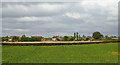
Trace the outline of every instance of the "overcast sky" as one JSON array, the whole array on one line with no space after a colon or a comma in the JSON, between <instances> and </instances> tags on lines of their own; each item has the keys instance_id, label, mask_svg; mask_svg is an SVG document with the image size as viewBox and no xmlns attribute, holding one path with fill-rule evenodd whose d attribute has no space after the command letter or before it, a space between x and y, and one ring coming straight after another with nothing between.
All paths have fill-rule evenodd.
<instances>
[{"instance_id":1,"label":"overcast sky","mask_svg":"<svg viewBox=\"0 0 120 65\"><path fill-rule=\"evenodd\" d=\"M93 32L98 31L105 35L118 35L118 2L112 0L106 1L89 1L83 0L85 1L77 2L27 2L23 3L19 2L6 2L2 3L2 32L3 36L9 35L7 36L17 35L22 36L20 35L26 34L27 36L36 35L47 37L51 37L57 35L62 36L66 35L70 35L73 36L74 32L79 32L82 37L83 34L88 35L92 35Z\"/></svg>"}]
</instances>

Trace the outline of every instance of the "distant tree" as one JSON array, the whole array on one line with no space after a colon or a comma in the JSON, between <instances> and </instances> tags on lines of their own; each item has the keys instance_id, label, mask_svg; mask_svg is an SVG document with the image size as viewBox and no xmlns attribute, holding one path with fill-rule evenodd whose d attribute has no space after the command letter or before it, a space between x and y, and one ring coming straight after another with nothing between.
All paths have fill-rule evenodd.
<instances>
[{"instance_id":1,"label":"distant tree","mask_svg":"<svg viewBox=\"0 0 120 65\"><path fill-rule=\"evenodd\" d=\"M70 36L65 36L61 39L64 41L73 41L74 39L74 37Z\"/></svg>"},{"instance_id":2,"label":"distant tree","mask_svg":"<svg viewBox=\"0 0 120 65\"><path fill-rule=\"evenodd\" d=\"M60 41L60 39L58 38L55 39L58 41Z\"/></svg>"},{"instance_id":3,"label":"distant tree","mask_svg":"<svg viewBox=\"0 0 120 65\"><path fill-rule=\"evenodd\" d=\"M21 40L23 42L31 40L30 39L24 35L22 35Z\"/></svg>"},{"instance_id":4,"label":"distant tree","mask_svg":"<svg viewBox=\"0 0 120 65\"><path fill-rule=\"evenodd\" d=\"M24 41L30 41L30 38L29 37L25 37L24 39L23 37Z\"/></svg>"},{"instance_id":5,"label":"distant tree","mask_svg":"<svg viewBox=\"0 0 120 65\"><path fill-rule=\"evenodd\" d=\"M19 37L17 36L13 36L12 42L19 41Z\"/></svg>"},{"instance_id":6,"label":"distant tree","mask_svg":"<svg viewBox=\"0 0 120 65\"><path fill-rule=\"evenodd\" d=\"M21 40L23 42L30 41L32 40L28 37L22 37Z\"/></svg>"},{"instance_id":7,"label":"distant tree","mask_svg":"<svg viewBox=\"0 0 120 65\"><path fill-rule=\"evenodd\" d=\"M109 36L112 38L117 38L117 36Z\"/></svg>"},{"instance_id":8,"label":"distant tree","mask_svg":"<svg viewBox=\"0 0 120 65\"><path fill-rule=\"evenodd\" d=\"M107 34L105 37L107 39L112 39L111 35L110 38Z\"/></svg>"},{"instance_id":9,"label":"distant tree","mask_svg":"<svg viewBox=\"0 0 120 65\"><path fill-rule=\"evenodd\" d=\"M93 38L96 39L100 39L102 36L100 32L94 32L93 34Z\"/></svg>"},{"instance_id":10,"label":"distant tree","mask_svg":"<svg viewBox=\"0 0 120 65\"><path fill-rule=\"evenodd\" d=\"M76 37L76 33L74 33L74 41Z\"/></svg>"},{"instance_id":11,"label":"distant tree","mask_svg":"<svg viewBox=\"0 0 120 65\"><path fill-rule=\"evenodd\" d=\"M78 41L81 41L82 40L81 36L79 39L78 37Z\"/></svg>"},{"instance_id":12,"label":"distant tree","mask_svg":"<svg viewBox=\"0 0 120 65\"><path fill-rule=\"evenodd\" d=\"M117 38L117 36L112 36L115 38Z\"/></svg>"},{"instance_id":13,"label":"distant tree","mask_svg":"<svg viewBox=\"0 0 120 65\"><path fill-rule=\"evenodd\" d=\"M22 34L22 38L25 38L27 36L23 35Z\"/></svg>"},{"instance_id":14,"label":"distant tree","mask_svg":"<svg viewBox=\"0 0 120 65\"><path fill-rule=\"evenodd\" d=\"M83 39L84 38L87 36L83 35Z\"/></svg>"},{"instance_id":15,"label":"distant tree","mask_svg":"<svg viewBox=\"0 0 120 65\"><path fill-rule=\"evenodd\" d=\"M101 33L101 38L105 38L104 37Z\"/></svg>"},{"instance_id":16,"label":"distant tree","mask_svg":"<svg viewBox=\"0 0 120 65\"><path fill-rule=\"evenodd\" d=\"M68 36L64 36L63 39L63 41L68 41L67 38L68 40Z\"/></svg>"},{"instance_id":17,"label":"distant tree","mask_svg":"<svg viewBox=\"0 0 120 65\"><path fill-rule=\"evenodd\" d=\"M3 37L2 36L2 41L8 41L9 37L7 36Z\"/></svg>"},{"instance_id":18,"label":"distant tree","mask_svg":"<svg viewBox=\"0 0 120 65\"><path fill-rule=\"evenodd\" d=\"M79 34L79 38L82 38L80 36Z\"/></svg>"},{"instance_id":19,"label":"distant tree","mask_svg":"<svg viewBox=\"0 0 120 65\"><path fill-rule=\"evenodd\" d=\"M108 37L108 39L113 39L110 37Z\"/></svg>"},{"instance_id":20,"label":"distant tree","mask_svg":"<svg viewBox=\"0 0 120 65\"><path fill-rule=\"evenodd\" d=\"M80 35L79 34L78 41L81 41L82 39Z\"/></svg>"},{"instance_id":21,"label":"distant tree","mask_svg":"<svg viewBox=\"0 0 120 65\"><path fill-rule=\"evenodd\" d=\"M88 41L89 40L88 36L84 41Z\"/></svg>"},{"instance_id":22,"label":"distant tree","mask_svg":"<svg viewBox=\"0 0 120 65\"><path fill-rule=\"evenodd\" d=\"M77 33L77 41L78 39L78 31Z\"/></svg>"},{"instance_id":23,"label":"distant tree","mask_svg":"<svg viewBox=\"0 0 120 65\"><path fill-rule=\"evenodd\" d=\"M68 37L68 41L73 41L74 39L74 37L70 36Z\"/></svg>"},{"instance_id":24,"label":"distant tree","mask_svg":"<svg viewBox=\"0 0 120 65\"><path fill-rule=\"evenodd\" d=\"M2 39L0 36L0 41L1 43Z\"/></svg>"},{"instance_id":25,"label":"distant tree","mask_svg":"<svg viewBox=\"0 0 120 65\"><path fill-rule=\"evenodd\" d=\"M106 35L105 38L108 39L108 35Z\"/></svg>"}]
</instances>

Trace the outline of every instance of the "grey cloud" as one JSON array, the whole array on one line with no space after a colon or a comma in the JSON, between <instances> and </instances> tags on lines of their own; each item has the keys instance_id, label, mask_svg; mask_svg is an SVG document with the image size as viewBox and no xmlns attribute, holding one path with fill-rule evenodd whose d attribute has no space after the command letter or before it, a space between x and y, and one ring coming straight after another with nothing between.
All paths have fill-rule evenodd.
<instances>
[{"instance_id":1,"label":"grey cloud","mask_svg":"<svg viewBox=\"0 0 120 65\"><path fill-rule=\"evenodd\" d=\"M8 4L4 3L2 4L4 5L2 11L3 9L3 17L17 17L32 16L40 17L47 16L51 16L58 15L62 13L63 13L61 8L64 8L65 7L64 4L60 3L62 4L50 3L26 3L30 5L25 5L25 2L24 4L20 3L22 4L18 3L20 4L12 3L13 4L7 3Z\"/></svg>"},{"instance_id":2,"label":"grey cloud","mask_svg":"<svg viewBox=\"0 0 120 65\"><path fill-rule=\"evenodd\" d=\"M93 6L93 4L85 4L86 2L83 1L78 3L11 3L4 3L3 6L3 24L2 22L3 28L3 35L19 35L24 34L31 35L29 34L36 35L43 35L47 37L55 35L73 35L73 32L79 32L82 34L91 35L93 32L98 31L99 31L104 34L113 35L117 35L118 30L117 27L118 27L117 20L117 12L115 14L114 11L117 11L117 8L118 7L114 6L115 3L111 5L112 4L107 4L107 1L105 6L100 5ZM38 7L38 5L40 5L44 6L44 4L45 4L46 7L41 8L41 6ZM17 8L17 7L21 7L22 8ZM66 13L69 13L67 16ZM9 6L6 5L10 4L9 5ZM13 7L13 8L11 7L12 5ZM108 8L111 7L113 8ZM83 3L84 2L84 5L83 4ZM28 31L25 31L26 30Z\"/></svg>"}]
</instances>

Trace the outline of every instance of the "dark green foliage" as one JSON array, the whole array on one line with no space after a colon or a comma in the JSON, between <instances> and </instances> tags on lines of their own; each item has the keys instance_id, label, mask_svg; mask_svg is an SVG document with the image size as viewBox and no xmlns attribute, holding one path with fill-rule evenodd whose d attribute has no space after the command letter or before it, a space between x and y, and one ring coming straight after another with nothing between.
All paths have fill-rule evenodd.
<instances>
[{"instance_id":1,"label":"dark green foliage","mask_svg":"<svg viewBox=\"0 0 120 65\"><path fill-rule=\"evenodd\" d=\"M27 36L23 35L22 34L22 38L25 38Z\"/></svg>"},{"instance_id":2,"label":"dark green foliage","mask_svg":"<svg viewBox=\"0 0 120 65\"><path fill-rule=\"evenodd\" d=\"M108 36L106 34L105 38L108 39Z\"/></svg>"},{"instance_id":3,"label":"dark green foliage","mask_svg":"<svg viewBox=\"0 0 120 65\"><path fill-rule=\"evenodd\" d=\"M77 33L77 41L78 39L78 31Z\"/></svg>"},{"instance_id":4,"label":"dark green foliage","mask_svg":"<svg viewBox=\"0 0 120 65\"><path fill-rule=\"evenodd\" d=\"M83 35L83 39L84 38L87 36Z\"/></svg>"},{"instance_id":5,"label":"dark green foliage","mask_svg":"<svg viewBox=\"0 0 120 65\"><path fill-rule=\"evenodd\" d=\"M31 38L30 42L31 41L41 41L41 38Z\"/></svg>"},{"instance_id":6,"label":"dark green foliage","mask_svg":"<svg viewBox=\"0 0 120 65\"><path fill-rule=\"evenodd\" d=\"M74 33L74 40L76 37L76 33Z\"/></svg>"},{"instance_id":7,"label":"dark green foliage","mask_svg":"<svg viewBox=\"0 0 120 65\"><path fill-rule=\"evenodd\" d=\"M69 41L73 41L75 39L73 37L69 37L68 39Z\"/></svg>"},{"instance_id":8,"label":"dark green foliage","mask_svg":"<svg viewBox=\"0 0 120 65\"><path fill-rule=\"evenodd\" d=\"M110 37L108 37L108 39L113 39Z\"/></svg>"},{"instance_id":9,"label":"dark green foliage","mask_svg":"<svg viewBox=\"0 0 120 65\"><path fill-rule=\"evenodd\" d=\"M105 38L106 39L112 39L112 36L110 37L106 35Z\"/></svg>"},{"instance_id":10,"label":"dark green foliage","mask_svg":"<svg viewBox=\"0 0 120 65\"><path fill-rule=\"evenodd\" d=\"M80 39L80 34L79 37Z\"/></svg>"},{"instance_id":11,"label":"dark green foliage","mask_svg":"<svg viewBox=\"0 0 120 65\"><path fill-rule=\"evenodd\" d=\"M21 40L23 42L30 41L30 38L28 37L22 37Z\"/></svg>"},{"instance_id":12,"label":"dark green foliage","mask_svg":"<svg viewBox=\"0 0 120 65\"><path fill-rule=\"evenodd\" d=\"M2 36L2 41L8 41L9 37L7 36L3 37Z\"/></svg>"},{"instance_id":13,"label":"dark green foliage","mask_svg":"<svg viewBox=\"0 0 120 65\"><path fill-rule=\"evenodd\" d=\"M14 42L19 41L19 37L17 36L13 36L12 42Z\"/></svg>"},{"instance_id":14,"label":"dark green foliage","mask_svg":"<svg viewBox=\"0 0 120 65\"><path fill-rule=\"evenodd\" d=\"M50 41L52 41L52 38L45 38L45 40Z\"/></svg>"},{"instance_id":15,"label":"dark green foliage","mask_svg":"<svg viewBox=\"0 0 120 65\"><path fill-rule=\"evenodd\" d=\"M60 39L58 38L55 39L58 41L60 41Z\"/></svg>"},{"instance_id":16,"label":"dark green foliage","mask_svg":"<svg viewBox=\"0 0 120 65\"><path fill-rule=\"evenodd\" d=\"M78 32L76 33L74 33L74 40L78 41L78 38L79 40L80 34L78 37Z\"/></svg>"},{"instance_id":17,"label":"dark green foliage","mask_svg":"<svg viewBox=\"0 0 120 65\"><path fill-rule=\"evenodd\" d=\"M33 41L41 41L41 38L34 38L24 37L26 38L22 37L21 40L22 42Z\"/></svg>"},{"instance_id":18,"label":"dark green foliage","mask_svg":"<svg viewBox=\"0 0 120 65\"><path fill-rule=\"evenodd\" d=\"M67 38L68 40L68 36L64 36L63 39L63 41L68 41Z\"/></svg>"},{"instance_id":19,"label":"dark green foliage","mask_svg":"<svg viewBox=\"0 0 120 65\"><path fill-rule=\"evenodd\" d=\"M101 38L105 38L104 37L101 33Z\"/></svg>"},{"instance_id":20,"label":"dark green foliage","mask_svg":"<svg viewBox=\"0 0 120 65\"><path fill-rule=\"evenodd\" d=\"M83 39L80 37L79 36L78 41L81 41Z\"/></svg>"},{"instance_id":21,"label":"dark green foliage","mask_svg":"<svg viewBox=\"0 0 120 65\"><path fill-rule=\"evenodd\" d=\"M74 39L74 37L70 36L64 36L62 39L62 41L73 41Z\"/></svg>"},{"instance_id":22,"label":"dark green foliage","mask_svg":"<svg viewBox=\"0 0 120 65\"><path fill-rule=\"evenodd\" d=\"M88 41L90 39L88 38L87 37L85 41Z\"/></svg>"},{"instance_id":23,"label":"dark green foliage","mask_svg":"<svg viewBox=\"0 0 120 65\"><path fill-rule=\"evenodd\" d=\"M0 36L0 41L1 43L2 39Z\"/></svg>"},{"instance_id":24,"label":"dark green foliage","mask_svg":"<svg viewBox=\"0 0 120 65\"><path fill-rule=\"evenodd\" d=\"M100 32L94 32L92 37L95 39L99 39L103 37L103 34L102 36Z\"/></svg>"}]
</instances>

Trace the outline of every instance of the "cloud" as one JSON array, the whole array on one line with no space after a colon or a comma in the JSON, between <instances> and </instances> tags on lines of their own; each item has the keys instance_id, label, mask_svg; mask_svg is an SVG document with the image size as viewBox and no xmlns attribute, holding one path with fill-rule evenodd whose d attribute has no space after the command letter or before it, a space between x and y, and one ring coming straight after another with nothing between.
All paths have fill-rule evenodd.
<instances>
[{"instance_id":1,"label":"cloud","mask_svg":"<svg viewBox=\"0 0 120 65\"><path fill-rule=\"evenodd\" d=\"M22 17L17 19L19 21L53 21L54 19L50 17Z\"/></svg>"},{"instance_id":2,"label":"cloud","mask_svg":"<svg viewBox=\"0 0 120 65\"><path fill-rule=\"evenodd\" d=\"M89 14L85 14L75 13L66 13L65 15L72 18L77 19L86 17L90 17L90 15Z\"/></svg>"},{"instance_id":3,"label":"cloud","mask_svg":"<svg viewBox=\"0 0 120 65\"><path fill-rule=\"evenodd\" d=\"M28 31L30 30L24 29L13 29L7 28L3 28L3 30L12 31L18 31L19 32Z\"/></svg>"},{"instance_id":4,"label":"cloud","mask_svg":"<svg viewBox=\"0 0 120 65\"><path fill-rule=\"evenodd\" d=\"M19 4L13 3L12 4L8 3L2 3L7 5L4 5L2 11L3 9L3 17L18 17L33 16L39 17L46 16L52 16L61 14L61 8L64 8L62 4L55 4L41 3L35 3L37 4L33 3L34 4L30 3L27 5L23 4Z\"/></svg>"},{"instance_id":5,"label":"cloud","mask_svg":"<svg viewBox=\"0 0 120 65\"><path fill-rule=\"evenodd\" d=\"M75 32L80 32L81 36L83 34L91 35L93 32L98 31L99 31L104 34L115 35L117 35L118 31L117 26L118 28L117 13L117 7L116 3L118 2L110 0L109 2L103 0L101 5L101 1L89 1L83 0L85 1L77 2L78 3L73 2L67 3L64 2L60 3L56 2L48 3L43 2L37 3L33 2L35 3L30 2L28 3L3 3L3 16L2 21L3 29L3 33L7 35L9 32L9 36L11 34L20 34L22 33L30 35L31 34L41 34L46 35L46 33L51 33L50 36L52 36L56 35L56 32L59 32L60 35L62 35L62 33L66 33L63 35L71 34ZM49 36L48 34L47 36Z\"/></svg>"},{"instance_id":6,"label":"cloud","mask_svg":"<svg viewBox=\"0 0 120 65\"><path fill-rule=\"evenodd\" d=\"M35 17L23 17L17 20L24 21L35 21L39 19Z\"/></svg>"}]
</instances>

